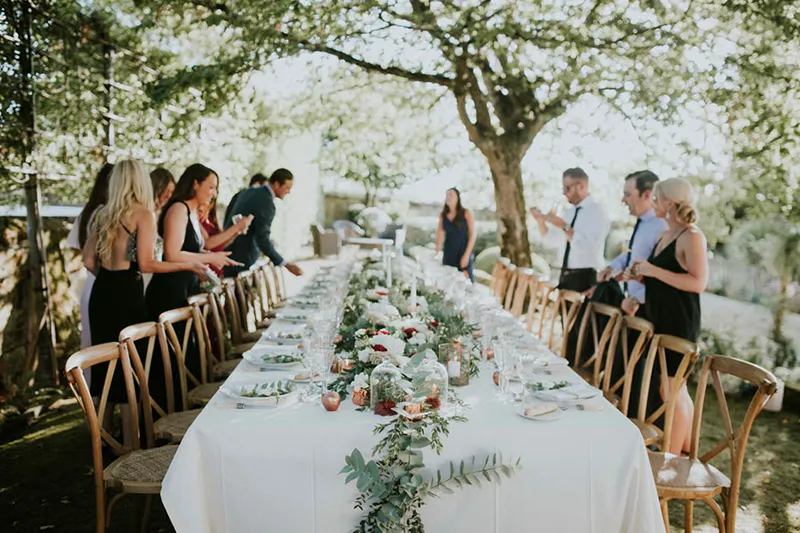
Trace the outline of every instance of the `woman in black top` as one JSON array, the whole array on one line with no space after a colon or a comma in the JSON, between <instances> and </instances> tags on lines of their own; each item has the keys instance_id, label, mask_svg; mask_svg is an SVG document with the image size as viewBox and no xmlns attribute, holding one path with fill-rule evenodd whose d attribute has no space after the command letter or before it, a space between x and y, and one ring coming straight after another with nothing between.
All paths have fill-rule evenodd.
<instances>
[{"instance_id":1,"label":"woman in black top","mask_svg":"<svg viewBox=\"0 0 800 533\"><path fill-rule=\"evenodd\" d=\"M200 164L190 165L179 179L172 197L161 213L158 228L164 242L163 260L167 262L178 262L193 261L220 268L237 263L227 258L228 252L204 253L204 242L197 213L199 205L206 205L216 196L218 181L216 172ZM175 272L154 275L147 289L145 300L150 320L157 321L160 314L166 311L187 306L189 297L199 292L199 277L193 272ZM150 392L155 401L164 408L166 404L166 388L161 357L157 354L153 359L150 375ZM192 339L185 355L187 368L199 379L201 365L195 339ZM175 394L180 391L177 362L171 353ZM175 328L179 339L183 337L183 328ZM176 406L180 406L181 398L176 398Z\"/></svg>"},{"instance_id":2,"label":"woman in black top","mask_svg":"<svg viewBox=\"0 0 800 533\"><path fill-rule=\"evenodd\" d=\"M474 257L472 253L476 238L473 216L471 212L463 207L458 189L452 188L446 192L446 200L440 216L440 222L437 234L436 251L443 250L443 265L457 267L470 281L474 281L473 273Z\"/></svg>"},{"instance_id":3,"label":"woman in black top","mask_svg":"<svg viewBox=\"0 0 800 533\"><path fill-rule=\"evenodd\" d=\"M139 163L133 160L124 160L115 164L109 179L108 197L93 219L83 251L84 266L96 275L89 302L89 318L92 344L118 341L121 329L147 320L141 272L167 273L172 272L185 272L192 276L204 272L205 266L195 261L161 263L154 258L155 227L153 194L149 178ZM108 398L110 404L123 404L122 414L124 421L129 416L128 401L121 371L117 369L111 382ZM92 370L91 391L93 396L100 397L105 383L107 367L97 364ZM113 433L111 419L113 406L104 412L103 428ZM131 444L133 436L124 434L126 446ZM127 421L122 427L128 427Z\"/></svg>"},{"instance_id":4,"label":"woman in black top","mask_svg":"<svg viewBox=\"0 0 800 533\"><path fill-rule=\"evenodd\" d=\"M700 294L705 290L708 280L707 246L704 234L696 227L697 215L692 203L693 193L691 185L685 180L674 178L656 183L653 195L656 215L667 220L668 228L661 236L648 261L634 261L628 272L629 276L641 279L646 288L646 311L648 319L653 323L655 334L668 334L696 342L700 332L701 311L700 306ZM692 422L694 414L693 403L685 384L678 393L670 442L666 451L676 454L689 449ZM674 376L681 361L681 355L667 351L667 365L669 375ZM667 379L672 387L672 377Z\"/></svg>"}]
</instances>

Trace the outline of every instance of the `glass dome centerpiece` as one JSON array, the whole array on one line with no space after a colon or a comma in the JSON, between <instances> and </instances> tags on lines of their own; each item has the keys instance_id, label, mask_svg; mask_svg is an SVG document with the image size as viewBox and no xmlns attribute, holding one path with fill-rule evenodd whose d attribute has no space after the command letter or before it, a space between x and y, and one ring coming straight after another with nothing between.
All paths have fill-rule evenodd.
<instances>
[{"instance_id":1,"label":"glass dome centerpiece","mask_svg":"<svg viewBox=\"0 0 800 533\"><path fill-rule=\"evenodd\" d=\"M396 414L393 409L406 398L406 393L403 387L403 377L401 371L387 358L380 364L374 368L370 376L370 407L377 415L386 416Z\"/></svg>"}]
</instances>

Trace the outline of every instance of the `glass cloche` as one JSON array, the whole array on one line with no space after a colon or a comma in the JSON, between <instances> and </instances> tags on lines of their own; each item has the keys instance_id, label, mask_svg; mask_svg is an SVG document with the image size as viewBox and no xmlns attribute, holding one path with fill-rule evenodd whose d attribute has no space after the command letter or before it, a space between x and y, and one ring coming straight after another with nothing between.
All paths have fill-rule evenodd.
<instances>
[{"instance_id":1,"label":"glass cloche","mask_svg":"<svg viewBox=\"0 0 800 533\"><path fill-rule=\"evenodd\" d=\"M398 402L403 401L405 394L401 384L403 380L400 370L387 358L373 370L370 377L370 407L377 414L386 415L395 414L392 410Z\"/></svg>"}]
</instances>

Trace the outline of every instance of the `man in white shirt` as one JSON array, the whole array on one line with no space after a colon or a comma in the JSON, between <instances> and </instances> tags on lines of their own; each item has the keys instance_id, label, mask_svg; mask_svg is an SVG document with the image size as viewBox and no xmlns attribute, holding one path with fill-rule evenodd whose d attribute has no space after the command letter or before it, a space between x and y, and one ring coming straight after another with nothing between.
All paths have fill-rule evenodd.
<instances>
[{"instance_id":1,"label":"man in white shirt","mask_svg":"<svg viewBox=\"0 0 800 533\"><path fill-rule=\"evenodd\" d=\"M565 244L559 281L559 288L584 292L591 288L596 282L597 270L605 263L604 258L605 243L610 227L610 222L603 208L590 196L588 175L580 167L565 170L562 177L563 194L571 205L561 218L552 213L545 214L533 207L530 211L537 223L545 244L555 247Z\"/></svg>"}]
</instances>

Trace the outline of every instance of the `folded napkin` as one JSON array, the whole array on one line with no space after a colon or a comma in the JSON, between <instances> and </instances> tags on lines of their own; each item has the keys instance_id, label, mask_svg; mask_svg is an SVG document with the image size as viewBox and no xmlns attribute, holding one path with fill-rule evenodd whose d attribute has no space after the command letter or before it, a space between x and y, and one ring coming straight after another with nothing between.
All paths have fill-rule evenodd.
<instances>
[{"instance_id":1,"label":"folded napkin","mask_svg":"<svg viewBox=\"0 0 800 533\"><path fill-rule=\"evenodd\" d=\"M523 411L524 416L528 417L532 417L539 416L558 411L559 409L558 405L554 403L550 402L546 402L528 406L525 407Z\"/></svg>"}]
</instances>

